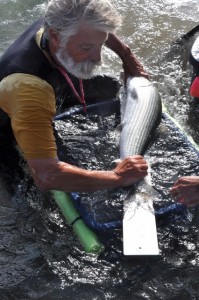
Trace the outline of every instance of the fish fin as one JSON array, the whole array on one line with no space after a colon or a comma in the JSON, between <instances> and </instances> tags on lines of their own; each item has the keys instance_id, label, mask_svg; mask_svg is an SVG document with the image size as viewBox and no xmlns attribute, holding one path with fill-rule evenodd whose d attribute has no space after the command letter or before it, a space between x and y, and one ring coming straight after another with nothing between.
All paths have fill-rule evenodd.
<instances>
[{"instance_id":1,"label":"fish fin","mask_svg":"<svg viewBox=\"0 0 199 300\"><path fill-rule=\"evenodd\" d=\"M117 166L116 165L122 161L119 157L118 159L113 160L111 163L111 164L113 168Z\"/></svg>"},{"instance_id":2,"label":"fish fin","mask_svg":"<svg viewBox=\"0 0 199 300\"><path fill-rule=\"evenodd\" d=\"M116 144L119 145L120 137L121 132L123 127L123 123L121 123L115 128L114 133L116 141Z\"/></svg>"},{"instance_id":3,"label":"fish fin","mask_svg":"<svg viewBox=\"0 0 199 300\"><path fill-rule=\"evenodd\" d=\"M140 181L135 185L136 191L142 194L143 196L144 194L146 198L150 198L154 200L152 201L158 201L162 200L162 197L158 191L153 187L151 182L146 179L148 178L146 178Z\"/></svg>"},{"instance_id":4,"label":"fish fin","mask_svg":"<svg viewBox=\"0 0 199 300\"><path fill-rule=\"evenodd\" d=\"M122 161L119 157L118 159L116 159L112 162L116 164L117 164L121 162Z\"/></svg>"},{"instance_id":5,"label":"fish fin","mask_svg":"<svg viewBox=\"0 0 199 300\"><path fill-rule=\"evenodd\" d=\"M123 123L121 123L116 127L114 132L119 133L121 133L123 127Z\"/></svg>"}]
</instances>

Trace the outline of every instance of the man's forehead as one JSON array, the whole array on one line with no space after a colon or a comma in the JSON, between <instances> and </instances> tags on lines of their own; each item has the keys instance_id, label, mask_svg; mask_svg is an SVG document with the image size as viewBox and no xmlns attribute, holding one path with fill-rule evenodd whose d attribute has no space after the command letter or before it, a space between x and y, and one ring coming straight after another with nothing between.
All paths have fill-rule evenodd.
<instances>
[{"instance_id":1,"label":"man's forehead","mask_svg":"<svg viewBox=\"0 0 199 300\"><path fill-rule=\"evenodd\" d=\"M92 28L84 27L83 28L79 28L76 34L70 37L69 40L73 41L77 41L81 43L90 44L97 42L103 42L107 39L108 35L108 33L107 32Z\"/></svg>"}]
</instances>

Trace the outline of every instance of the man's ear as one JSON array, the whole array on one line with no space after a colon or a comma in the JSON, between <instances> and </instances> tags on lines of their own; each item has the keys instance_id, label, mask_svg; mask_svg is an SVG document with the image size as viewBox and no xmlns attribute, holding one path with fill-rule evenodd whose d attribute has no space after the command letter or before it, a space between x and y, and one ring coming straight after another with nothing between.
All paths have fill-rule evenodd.
<instances>
[{"instance_id":1,"label":"man's ear","mask_svg":"<svg viewBox=\"0 0 199 300\"><path fill-rule=\"evenodd\" d=\"M58 50L60 42L60 38L58 32L53 29L50 28L49 31L49 35L50 41L51 51L56 52Z\"/></svg>"}]
</instances>

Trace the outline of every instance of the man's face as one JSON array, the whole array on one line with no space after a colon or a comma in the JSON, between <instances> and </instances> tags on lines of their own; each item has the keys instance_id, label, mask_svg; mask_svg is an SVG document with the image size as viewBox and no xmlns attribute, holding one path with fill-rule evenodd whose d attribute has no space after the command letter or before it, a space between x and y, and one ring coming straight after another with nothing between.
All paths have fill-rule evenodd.
<instances>
[{"instance_id":1,"label":"man's face","mask_svg":"<svg viewBox=\"0 0 199 300\"><path fill-rule=\"evenodd\" d=\"M78 31L78 33L70 37L65 47L62 47L58 49L55 54L57 59L62 66L69 72L75 76L84 79L88 79L92 77L96 70L99 65L101 65L101 53L102 47L107 38L108 34L104 32L94 29L85 29L85 28Z\"/></svg>"}]
</instances>

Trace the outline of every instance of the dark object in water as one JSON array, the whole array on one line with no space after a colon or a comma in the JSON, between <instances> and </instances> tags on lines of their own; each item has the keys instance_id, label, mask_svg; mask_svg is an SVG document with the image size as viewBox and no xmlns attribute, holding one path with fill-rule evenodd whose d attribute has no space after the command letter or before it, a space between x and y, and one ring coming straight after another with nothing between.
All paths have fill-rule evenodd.
<instances>
[{"instance_id":1,"label":"dark object in water","mask_svg":"<svg viewBox=\"0 0 199 300\"><path fill-rule=\"evenodd\" d=\"M178 44L184 44L184 40L188 40L189 38L194 36L196 32L197 34L199 30L199 25L196 25L195 27L190 30L190 31L185 34L184 34L178 39L177 39L175 43Z\"/></svg>"}]
</instances>

